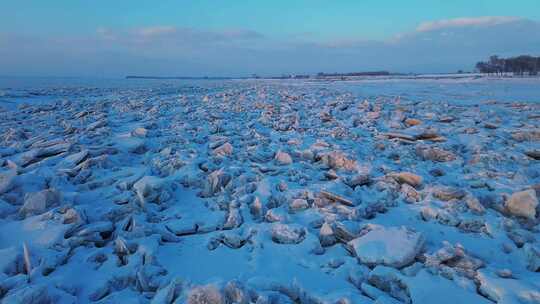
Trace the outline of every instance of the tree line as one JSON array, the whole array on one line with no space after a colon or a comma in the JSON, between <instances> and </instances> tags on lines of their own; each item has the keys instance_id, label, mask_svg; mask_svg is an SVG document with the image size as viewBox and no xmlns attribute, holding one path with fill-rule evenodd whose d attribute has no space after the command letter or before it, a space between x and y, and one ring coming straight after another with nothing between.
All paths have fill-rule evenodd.
<instances>
[{"instance_id":1,"label":"tree line","mask_svg":"<svg viewBox=\"0 0 540 304\"><path fill-rule=\"evenodd\" d=\"M480 73L497 74L501 75L505 73L512 73L515 75L538 75L540 68L540 57L536 57L528 55L523 55L515 57L507 58L500 58L497 55L491 56L487 62L481 61L476 64L476 68Z\"/></svg>"}]
</instances>

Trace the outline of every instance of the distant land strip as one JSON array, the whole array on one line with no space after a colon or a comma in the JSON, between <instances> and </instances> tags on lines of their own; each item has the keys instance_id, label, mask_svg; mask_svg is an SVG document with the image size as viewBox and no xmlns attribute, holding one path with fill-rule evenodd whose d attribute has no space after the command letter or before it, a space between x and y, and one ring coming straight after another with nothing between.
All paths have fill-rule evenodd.
<instances>
[{"instance_id":1,"label":"distant land strip","mask_svg":"<svg viewBox=\"0 0 540 304\"><path fill-rule=\"evenodd\" d=\"M316 78L339 77L369 76L382 76L401 75L405 74L392 73L385 71L369 71L367 72L337 73L325 73L321 72L315 75L299 74L286 74L279 76L259 76L255 74L249 77L214 77L176 76L150 76L130 75L126 76L126 79L157 79L161 80L165 79L188 80L216 80L239 79L259 78L266 79L299 79Z\"/></svg>"},{"instance_id":2,"label":"distant land strip","mask_svg":"<svg viewBox=\"0 0 540 304\"><path fill-rule=\"evenodd\" d=\"M202 80L206 79L213 80L234 79L237 79L234 77L202 77L182 76L145 76L130 75L126 76L126 79L161 79L159 80L168 79L189 80Z\"/></svg>"}]
</instances>

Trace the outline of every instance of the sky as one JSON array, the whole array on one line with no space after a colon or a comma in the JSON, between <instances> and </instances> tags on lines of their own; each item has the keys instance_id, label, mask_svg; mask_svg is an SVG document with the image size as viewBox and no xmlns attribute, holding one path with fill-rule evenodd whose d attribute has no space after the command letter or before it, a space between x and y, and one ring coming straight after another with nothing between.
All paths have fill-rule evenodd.
<instances>
[{"instance_id":1,"label":"sky","mask_svg":"<svg viewBox=\"0 0 540 304\"><path fill-rule=\"evenodd\" d=\"M540 0L394 0L285 0L261 1L207 0L149 1L127 0L105 1L39 0L1 0L0 21L0 75L27 76L78 76L121 77L129 74L165 76L240 76L253 74L272 75L289 73L345 72L375 70L389 70L395 72L450 72L473 69L476 62L490 55L512 56L522 54L540 55Z\"/></svg>"}]
</instances>

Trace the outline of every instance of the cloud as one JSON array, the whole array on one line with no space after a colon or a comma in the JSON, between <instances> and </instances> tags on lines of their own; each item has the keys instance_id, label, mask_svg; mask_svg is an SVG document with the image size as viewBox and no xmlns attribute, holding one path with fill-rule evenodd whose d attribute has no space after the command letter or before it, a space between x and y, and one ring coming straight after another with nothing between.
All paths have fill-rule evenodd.
<instances>
[{"instance_id":1,"label":"cloud","mask_svg":"<svg viewBox=\"0 0 540 304\"><path fill-rule=\"evenodd\" d=\"M458 18L424 22L419 25L416 30L419 32L424 32L438 30L442 29L463 27L478 26L490 26L513 22L518 21L523 19L518 17L502 16L484 16L482 17L468 17Z\"/></svg>"},{"instance_id":2,"label":"cloud","mask_svg":"<svg viewBox=\"0 0 540 304\"><path fill-rule=\"evenodd\" d=\"M67 36L26 35L0 33L0 58L1 74L14 75L121 76L126 74L215 76L260 74L271 75L291 73L343 72L387 69L394 72L443 72L472 69L475 63L491 55L510 56L528 53L532 55L540 55L540 22L531 20L509 17L486 17L482 18L461 18L420 24L419 29L404 33L392 38L380 40L366 40L361 37L351 37L333 41L323 39L317 35L310 35L303 33L269 37L249 29L227 29L215 30L163 25L151 27L122 29L98 28L94 34Z\"/></svg>"},{"instance_id":3,"label":"cloud","mask_svg":"<svg viewBox=\"0 0 540 304\"><path fill-rule=\"evenodd\" d=\"M178 32L178 28L171 26L156 26L154 27L150 27L142 28L137 30L137 34L138 34L144 37L150 37L167 35L174 34Z\"/></svg>"},{"instance_id":4,"label":"cloud","mask_svg":"<svg viewBox=\"0 0 540 304\"><path fill-rule=\"evenodd\" d=\"M101 38L105 40L110 40L108 41L114 40L117 38L115 34L111 29L101 27L96 30L96 34Z\"/></svg>"},{"instance_id":5,"label":"cloud","mask_svg":"<svg viewBox=\"0 0 540 304\"><path fill-rule=\"evenodd\" d=\"M107 28L99 28L96 32L98 39L126 45L151 44L156 43L167 43L172 46L179 44L188 45L186 44L194 45L224 43L234 43L240 41L261 39L265 36L255 31L244 29L206 30L202 30L189 27L161 26L154 26L123 30L115 30Z\"/></svg>"}]
</instances>

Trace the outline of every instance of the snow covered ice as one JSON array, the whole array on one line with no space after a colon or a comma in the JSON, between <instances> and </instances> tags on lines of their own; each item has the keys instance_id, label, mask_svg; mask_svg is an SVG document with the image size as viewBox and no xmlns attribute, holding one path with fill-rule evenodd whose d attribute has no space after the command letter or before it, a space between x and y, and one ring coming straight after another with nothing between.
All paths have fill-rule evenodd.
<instances>
[{"instance_id":1,"label":"snow covered ice","mask_svg":"<svg viewBox=\"0 0 540 304\"><path fill-rule=\"evenodd\" d=\"M345 82L240 80L220 81L142 81L55 85L3 86L0 103L0 296L2 303L502 303L540 303L540 82L536 79L397 79L389 78Z\"/></svg>"}]
</instances>

